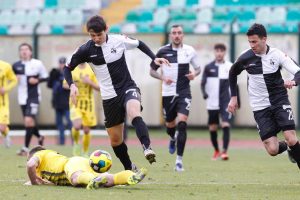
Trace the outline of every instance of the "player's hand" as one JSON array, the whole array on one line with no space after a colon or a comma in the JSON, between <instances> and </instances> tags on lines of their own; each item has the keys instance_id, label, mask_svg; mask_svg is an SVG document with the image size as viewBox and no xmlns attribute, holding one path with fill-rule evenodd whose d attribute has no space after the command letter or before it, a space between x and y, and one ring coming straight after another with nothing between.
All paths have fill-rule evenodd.
<instances>
[{"instance_id":1,"label":"player's hand","mask_svg":"<svg viewBox=\"0 0 300 200\"><path fill-rule=\"evenodd\" d=\"M288 89L292 89L292 87L297 85L295 81L291 80L285 80L284 83L284 87Z\"/></svg>"},{"instance_id":2,"label":"player's hand","mask_svg":"<svg viewBox=\"0 0 300 200\"><path fill-rule=\"evenodd\" d=\"M170 64L168 60L164 58L155 58L154 61L155 64L158 65L166 64L166 65L170 66Z\"/></svg>"},{"instance_id":3,"label":"player's hand","mask_svg":"<svg viewBox=\"0 0 300 200\"><path fill-rule=\"evenodd\" d=\"M237 96L233 96L233 98L232 96L228 105L227 111L233 114L234 114L234 113L238 107Z\"/></svg>"},{"instance_id":4,"label":"player's hand","mask_svg":"<svg viewBox=\"0 0 300 200\"><path fill-rule=\"evenodd\" d=\"M203 93L203 98L206 100L208 98L208 94L206 92L204 95Z\"/></svg>"},{"instance_id":5,"label":"player's hand","mask_svg":"<svg viewBox=\"0 0 300 200\"><path fill-rule=\"evenodd\" d=\"M164 77L162 77L163 82L164 82L168 85L172 84L174 81L171 79L167 77L162 76Z\"/></svg>"},{"instance_id":6,"label":"player's hand","mask_svg":"<svg viewBox=\"0 0 300 200\"><path fill-rule=\"evenodd\" d=\"M39 79L37 78L32 77L30 78L29 78L28 82L30 83L28 84L35 85L39 83Z\"/></svg>"},{"instance_id":7,"label":"player's hand","mask_svg":"<svg viewBox=\"0 0 300 200\"><path fill-rule=\"evenodd\" d=\"M81 77L83 83L85 84L89 84L90 85L91 84L91 80L88 75L83 76L85 77Z\"/></svg>"},{"instance_id":8,"label":"player's hand","mask_svg":"<svg viewBox=\"0 0 300 200\"><path fill-rule=\"evenodd\" d=\"M79 92L77 86L73 83L72 85L71 83L70 90L70 95L72 103L75 105L77 104L77 97L79 94Z\"/></svg>"},{"instance_id":9,"label":"player's hand","mask_svg":"<svg viewBox=\"0 0 300 200\"><path fill-rule=\"evenodd\" d=\"M193 72L189 71L189 74L184 75L190 80L193 80L195 78L195 74Z\"/></svg>"},{"instance_id":10,"label":"player's hand","mask_svg":"<svg viewBox=\"0 0 300 200\"><path fill-rule=\"evenodd\" d=\"M0 89L0 95L4 95L6 91L5 90L2 86Z\"/></svg>"}]
</instances>

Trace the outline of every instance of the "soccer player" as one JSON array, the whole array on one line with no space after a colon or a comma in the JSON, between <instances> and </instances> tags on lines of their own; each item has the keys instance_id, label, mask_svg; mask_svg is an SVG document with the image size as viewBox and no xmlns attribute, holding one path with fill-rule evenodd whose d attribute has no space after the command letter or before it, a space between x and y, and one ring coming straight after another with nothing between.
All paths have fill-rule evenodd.
<instances>
[{"instance_id":1,"label":"soccer player","mask_svg":"<svg viewBox=\"0 0 300 200\"><path fill-rule=\"evenodd\" d=\"M251 48L243 52L231 67L229 77L231 93L231 98L227 108L229 112L234 113L238 106L237 99L237 92L236 88L237 82L237 76L244 70L246 70L248 74L248 89L250 104L252 108L257 125L259 134L267 152L272 156L275 156L289 149L288 151L289 155L297 164L300 169L300 146L295 129L294 117L288 97L287 88L290 89L300 83L300 69L291 58L281 51L275 48L270 47L267 43L267 33L265 28L263 25L255 23L251 26L247 32L248 40ZM283 80L280 71L281 67L285 69L295 76L293 80ZM282 130L285 141L278 141L277 134Z\"/></svg>"},{"instance_id":2,"label":"soccer player","mask_svg":"<svg viewBox=\"0 0 300 200\"><path fill-rule=\"evenodd\" d=\"M230 122L231 114L227 110L227 106L230 100L229 81L228 79L230 67L232 66L232 63L224 59L226 52L226 46L221 43L217 43L214 47L215 60L205 66L203 73L201 85L202 94L204 99L206 99L208 114L208 121L210 136L211 141L214 148L214 152L212 160L216 160L221 156L222 160L228 160L228 156L227 152L230 139ZM219 115L222 120L221 126L223 130L223 149L221 154L218 143L217 135L217 131L219 123Z\"/></svg>"},{"instance_id":3,"label":"soccer player","mask_svg":"<svg viewBox=\"0 0 300 200\"><path fill-rule=\"evenodd\" d=\"M77 49L73 55L69 64L64 69L65 78L70 87L70 95L73 103L76 104L76 98L78 94L78 89L76 85L73 81L71 71L80 63L88 62L92 68L99 82L103 104L105 119L105 126L109 135L112 147L116 155L120 160L126 170L131 170L133 166L128 153L127 146L124 142L122 134L125 114L127 114L128 118L136 130L136 133L142 145L146 159L151 163L155 161L155 154L150 145L150 140L147 127L141 116L141 98L140 91L136 84L131 77L126 62L125 55L125 51L131 49L138 48L158 64L167 63L166 59L157 58L144 42L122 35L113 35L107 34L108 27L102 17L97 15L90 18L87 23L87 30L91 39Z\"/></svg>"},{"instance_id":4,"label":"soccer player","mask_svg":"<svg viewBox=\"0 0 300 200\"><path fill-rule=\"evenodd\" d=\"M170 31L171 44L161 47L157 53L156 56L160 58L165 58L169 61L171 66L163 65L161 67L162 73L157 72L157 70L160 66L153 62L151 64L150 75L155 78L162 80L162 99L163 109L167 130L167 134L170 136L169 151L172 155L176 150L176 140L177 142L177 156L175 164L175 171L184 171L182 159L186 142L187 135L186 130L188 117L191 104L191 100L190 81L200 74L200 65L199 60L193 47L183 44L184 33L181 25L173 25ZM189 63L194 67L194 72L190 71ZM177 128L178 134L176 138L175 134Z\"/></svg>"},{"instance_id":5,"label":"soccer player","mask_svg":"<svg viewBox=\"0 0 300 200\"><path fill-rule=\"evenodd\" d=\"M18 101L20 105L23 114L25 129L26 130L24 147L18 152L18 155L26 156L29 150L29 147L32 135L35 135L38 139L38 143L43 146L44 136L40 136L36 121L36 116L38 112L39 104L41 98L40 94L40 90L39 83L47 81L48 73L45 67L41 61L36 59L32 58L32 47L27 43L22 43L19 47L19 51L20 61L13 64L13 69L18 79Z\"/></svg>"},{"instance_id":6,"label":"soccer player","mask_svg":"<svg viewBox=\"0 0 300 200\"><path fill-rule=\"evenodd\" d=\"M52 150L48 150L41 146L37 146L30 150L28 155L27 168L27 172L30 182L27 182L26 185L41 185L46 184L62 186L72 185L73 186L83 186L89 189L96 189L100 187L111 187L117 185L134 185L138 183L143 180L146 175L147 171L145 168L141 168L138 172L135 173L129 170L119 172L115 174L103 173L100 174L93 171L89 164L89 159L82 157L73 157L69 158L56 152Z\"/></svg>"},{"instance_id":7,"label":"soccer player","mask_svg":"<svg viewBox=\"0 0 300 200\"><path fill-rule=\"evenodd\" d=\"M0 60L0 131L2 135L3 137L4 135L4 143L7 148L11 145L10 140L10 138L8 134L9 130L8 126L10 121L9 120L9 98L8 93L17 83L17 79L14 73L10 64Z\"/></svg>"},{"instance_id":8,"label":"soccer player","mask_svg":"<svg viewBox=\"0 0 300 200\"><path fill-rule=\"evenodd\" d=\"M79 92L76 104L73 104L70 98L70 116L73 125L72 129L73 145L73 155L77 156L81 155L81 148L79 144L79 139L80 129L82 128L84 133L82 143L83 149L83 155L88 157L88 152L91 138L90 131L90 127L96 126L97 122L95 108L95 103L93 89L99 91L99 86L95 75L90 66L85 63L79 65L72 73L73 80ZM67 83L64 84L67 86Z\"/></svg>"}]
</instances>

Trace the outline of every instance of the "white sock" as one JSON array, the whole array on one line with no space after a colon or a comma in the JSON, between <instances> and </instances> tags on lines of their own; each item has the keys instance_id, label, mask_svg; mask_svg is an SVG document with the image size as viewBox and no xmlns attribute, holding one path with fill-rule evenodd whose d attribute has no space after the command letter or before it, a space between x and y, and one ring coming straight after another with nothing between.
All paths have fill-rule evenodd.
<instances>
[{"instance_id":1,"label":"white sock","mask_svg":"<svg viewBox=\"0 0 300 200\"><path fill-rule=\"evenodd\" d=\"M177 155L176 162L177 163L182 163L182 156Z\"/></svg>"}]
</instances>

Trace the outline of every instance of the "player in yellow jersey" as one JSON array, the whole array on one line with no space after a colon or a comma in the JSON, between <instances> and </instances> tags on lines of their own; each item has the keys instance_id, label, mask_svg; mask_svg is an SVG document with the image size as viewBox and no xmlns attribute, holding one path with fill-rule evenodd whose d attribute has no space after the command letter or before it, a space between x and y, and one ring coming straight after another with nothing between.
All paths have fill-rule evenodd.
<instances>
[{"instance_id":1,"label":"player in yellow jersey","mask_svg":"<svg viewBox=\"0 0 300 200\"><path fill-rule=\"evenodd\" d=\"M147 170L143 168L139 171L135 173L128 170L119 172L115 174L103 173L100 174L93 171L89 164L89 160L86 158L77 156L69 158L56 152L52 150L48 150L41 146L36 146L29 152L27 166L27 173L30 181L25 184L30 185L41 185L46 184L64 186L70 185L75 186L83 186L89 189L96 189L102 187L111 187L117 185L134 185L138 183L143 180L146 175Z\"/></svg>"},{"instance_id":2,"label":"player in yellow jersey","mask_svg":"<svg viewBox=\"0 0 300 200\"><path fill-rule=\"evenodd\" d=\"M1 134L5 137L5 146L8 147L10 146L10 139L8 134L9 128L8 129L9 121L9 100L8 93L17 83L17 78L14 73L10 64L0 60L0 130Z\"/></svg>"},{"instance_id":3,"label":"player in yellow jersey","mask_svg":"<svg viewBox=\"0 0 300 200\"><path fill-rule=\"evenodd\" d=\"M77 156L81 155L81 148L79 144L79 139L80 129L82 128L84 133L82 141L83 151L83 155L87 157L91 137L90 132L90 127L96 126L97 122L95 109L95 105L93 89L99 91L98 83L94 73L88 64L84 63L79 65L72 73L73 78L75 83L78 88L79 92L76 105L70 102L70 118L73 124L72 131L72 135L74 142L73 151L73 155ZM64 86L67 86L66 82L64 82Z\"/></svg>"}]
</instances>

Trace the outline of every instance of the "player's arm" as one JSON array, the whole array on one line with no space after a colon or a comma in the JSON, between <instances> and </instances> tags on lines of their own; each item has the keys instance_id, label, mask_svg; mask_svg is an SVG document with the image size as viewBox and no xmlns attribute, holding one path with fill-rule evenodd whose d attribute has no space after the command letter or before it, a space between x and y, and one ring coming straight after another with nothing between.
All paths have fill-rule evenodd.
<instances>
[{"instance_id":1,"label":"player's arm","mask_svg":"<svg viewBox=\"0 0 300 200\"><path fill-rule=\"evenodd\" d=\"M39 165L39 158L35 156L34 156L30 158L27 163L27 173L29 178L32 185L37 185L41 184L40 180L41 178L37 176L36 169Z\"/></svg>"},{"instance_id":2,"label":"player's arm","mask_svg":"<svg viewBox=\"0 0 300 200\"><path fill-rule=\"evenodd\" d=\"M201 73L201 67L199 57L197 55L195 50L193 48L192 57L191 61L190 61L194 69L194 71L190 71L189 74L184 75L190 80L192 80Z\"/></svg>"},{"instance_id":3,"label":"player's arm","mask_svg":"<svg viewBox=\"0 0 300 200\"><path fill-rule=\"evenodd\" d=\"M7 74L6 74L8 82L8 83L5 87L1 88L4 90L4 93L7 92L8 92L14 87L15 87L18 81L16 76L12 69L11 65L7 71Z\"/></svg>"},{"instance_id":4,"label":"player's arm","mask_svg":"<svg viewBox=\"0 0 300 200\"><path fill-rule=\"evenodd\" d=\"M48 81L49 75L47 70L43 63L41 61L40 70L38 81L39 83L46 82Z\"/></svg>"},{"instance_id":5,"label":"player's arm","mask_svg":"<svg viewBox=\"0 0 300 200\"><path fill-rule=\"evenodd\" d=\"M209 98L208 97L208 95L205 89L206 84L207 80L207 70L208 66L205 66L202 77L201 84L201 89L204 100L205 99Z\"/></svg>"},{"instance_id":6,"label":"player's arm","mask_svg":"<svg viewBox=\"0 0 300 200\"><path fill-rule=\"evenodd\" d=\"M95 90L100 91L100 88L95 75L93 74L91 78L90 79L89 75L87 75L82 78L83 83L87 84L93 88Z\"/></svg>"}]
</instances>

